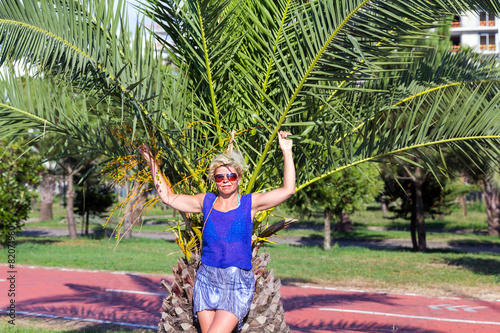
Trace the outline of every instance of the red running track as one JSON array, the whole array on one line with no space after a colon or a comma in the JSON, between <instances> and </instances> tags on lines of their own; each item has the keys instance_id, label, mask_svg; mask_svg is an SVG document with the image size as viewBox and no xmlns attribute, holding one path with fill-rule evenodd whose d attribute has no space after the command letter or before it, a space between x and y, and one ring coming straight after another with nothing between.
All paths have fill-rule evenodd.
<instances>
[{"instance_id":1,"label":"red running track","mask_svg":"<svg viewBox=\"0 0 500 333\"><path fill-rule=\"evenodd\" d=\"M409 333L424 332L428 333L463 332L500 333L500 302L442 298L433 298L421 296L335 290L326 288L283 286L281 290L287 322L294 332L324 333L329 332L402 332ZM97 323L113 323L131 327L149 328L155 330L160 314L161 302L164 292L160 286L161 276L129 273L117 273L35 267L16 267L12 274L7 265L0 265L0 311L8 314L11 299L15 300L16 316L25 315L52 317L61 317L72 320L83 320ZM15 297L8 296L12 280L15 291Z\"/></svg>"}]
</instances>

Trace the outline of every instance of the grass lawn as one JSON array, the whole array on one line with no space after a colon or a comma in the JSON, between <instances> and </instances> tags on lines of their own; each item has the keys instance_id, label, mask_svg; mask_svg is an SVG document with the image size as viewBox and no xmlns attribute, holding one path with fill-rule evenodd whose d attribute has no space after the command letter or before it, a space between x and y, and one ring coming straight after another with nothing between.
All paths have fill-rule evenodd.
<instances>
[{"instance_id":1,"label":"grass lawn","mask_svg":"<svg viewBox=\"0 0 500 333\"><path fill-rule=\"evenodd\" d=\"M445 251L430 251L426 253L418 253L402 250L374 250L357 247L339 247L327 252L317 247L300 247L285 245L267 245L265 250L270 252L272 260L271 265L275 270L275 275L287 282L317 284L339 287L394 291L410 291L432 295L458 295L476 298L490 297L500 300L500 254L474 254ZM170 274L171 268L180 254L175 243L162 240L146 239L134 239L122 241L114 252L115 243L106 239L84 239L71 240L67 238L19 237L16 252L17 264L21 264L119 271L127 271ZM5 263L8 257L4 248L0 253L0 262Z\"/></svg>"},{"instance_id":2,"label":"grass lawn","mask_svg":"<svg viewBox=\"0 0 500 333\"><path fill-rule=\"evenodd\" d=\"M173 209L169 208L165 211L162 210L161 206L157 205L143 216L143 221L142 230L160 232L166 231L171 227L176 225L176 221L182 220L181 216L178 213L174 215ZM28 227L46 227L67 229L66 210L57 203L54 203L53 208L53 220L38 221L39 215L39 211L31 212L29 216L29 222L25 224ZM103 226L106 222L108 214L103 217L90 217L89 222L89 228L95 230L103 230ZM106 226L106 230L112 231L123 215L117 210L110 219L108 225ZM82 230L82 217L75 214L75 221L77 225L77 230ZM142 226L138 225L134 227L138 229Z\"/></svg>"},{"instance_id":3,"label":"grass lawn","mask_svg":"<svg viewBox=\"0 0 500 333\"><path fill-rule=\"evenodd\" d=\"M458 295L470 297L500 299L500 255L460 253L449 251L429 251L425 253L416 253L406 250L377 250L355 247L340 247L328 252L316 247L297 247L285 245L269 245L264 249L271 253L272 263L276 276L288 282L311 283L341 287L380 290L393 290L410 291L432 295ZM19 264L39 265L169 274L180 253L175 243L161 240L135 239L122 241L116 250L114 240L81 238L73 241L66 238L19 237L16 258ZM500 244L500 238L484 235L487 226L484 207L478 206L472 207L465 218L459 209L442 219L427 219L427 240L471 243L480 245L491 244ZM352 215L356 230L350 233L340 233L332 231L333 238L356 239L402 239L409 240L408 221L384 218L376 206ZM320 211L309 218L301 220L282 232L281 236L296 236L323 239L323 217ZM172 219L172 210L162 211L159 205L145 215L144 231L165 231L169 226L168 221ZM54 205L55 217L54 221L32 222L28 226L45 226L66 228L67 224L61 223L66 213L58 205ZM92 228L102 229L103 219L93 219ZM2 249L0 262L6 262L6 252ZM291 216L277 208L276 215ZM117 223L117 218L110 223ZM282 219L278 216L274 220Z\"/></svg>"},{"instance_id":4,"label":"grass lawn","mask_svg":"<svg viewBox=\"0 0 500 333\"><path fill-rule=\"evenodd\" d=\"M500 299L500 254L475 254L446 251L430 251L426 253L417 253L405 250L379 250L357 247L339 247L331 251L325 251L318 247L297 247L286 245L271 245L266 248L270 253L272 260L271 265L275 270L277 276L287 281L303 283L314 283L339 287L391 291L408 291L431 295L442 295L481 298L491 296L495 299Z\"/></svg>"},{"instance_id":5,"label":"grass lawn","mask_svg":"<svg viewBox=\"0 0 500 333\"><path fill-rule=\"evenodd\" d=\"M57 319L50 319L35 317L16 316L15 325L8 324L7 322L10 318L4 315L0 315L0 332L5 333L76 333L92 333L96 332L105 333L122 333L134 331L137 332L144 332L144 330L134 329L130 329L124 330L123 327L112 326L112 325L97 324L86 322L79 322Z\"/></svg>"},{"instance_id":6,"label":"grass lawn","mask_svg":"<svg viewBox=\"0 0 500 333\"><path fill-rule=\"evenodd\" d=\"M464 217L458 209L442 219L426 218L427 240L432 241L452 241L473 244L500 244L500 238L485 236L484 234L487 227L486 213L484 211L484 207L475 205L469 209L468 215ZM340 233L332 230L332 239L386 239L409 240L409 220L384 218L381 211L375 206L368 206L367 209L353 214L352 219L356 228L354 232L348 233ZM134 230L157 232L167 232L172 227L176 226L176 220L180 219L179 215L174 216L172 209L162 210L159 204L144 215L144 225L134 226ZM310 217L301 219L290 227L280 232L281 236L304 237L322 239L324 235L323 230L323 217L322 212L318 211ZM50 221L33 222L27 223L28 227L68 228L65 218L67 212L58 204L53 204L54 219ZM98 231L103 229L102 225L106 222L106 218L90 218L90 229ZM270 223L292 215L278 208L275 212L275 216L270 219ZM106 227L106 231L112 231L121 218L117 211ZM76 215L77 229L82 230L82 219ZM38 218L38 212L33 212L29 217L33 219ZM385 230L372 230L374 227L381 227Z\"/></svg>"}]
</instances>

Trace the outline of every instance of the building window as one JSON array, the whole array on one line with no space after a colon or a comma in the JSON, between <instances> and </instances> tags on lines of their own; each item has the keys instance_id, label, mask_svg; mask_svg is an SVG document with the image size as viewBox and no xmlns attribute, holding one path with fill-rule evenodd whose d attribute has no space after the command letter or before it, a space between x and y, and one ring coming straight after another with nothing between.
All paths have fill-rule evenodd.
<instances>
[{"instance_id":1,"label":"building window","mask_svg":"<svg viewBox=\"0 0 500 333\"><path fill-rule=\"evenodd\" d=\"M456 28L461 26L461 17L459 15L455 15L451 24L452 29L453 28Z\"/></svg>"},{"instance_id":2,"label":"building window","mask_svg":"<svg viewBox=\"0 0 500 333\"><path fill-rule=\"evenodd\" d=\"M496 45L496 34L484 34L480 35L480 50L483 51L495 51L497 50Z\"/></svg>"},{"instance_id":3,"label":"building window","mask_svg":"<svg viewBox=\"0 0 500 333\"><path fill-rule=\"evenodd\" d=\"M495 18L494 14L492 14L484 12L480 12L479 19L480 22L479 23L480 26L495 26Z\"/></svg>"},{"instance_id":4,"label":"building window","mask_svg":"<svg viewBox=\"0 0 500 333\"><path fill-rule=\"evenodd\" d=\"M460 35L452 35L450 38L452 45L452 50L450 51L454 52L458 51L460 48L461 40Z\"/></svg>"}]
</instances>

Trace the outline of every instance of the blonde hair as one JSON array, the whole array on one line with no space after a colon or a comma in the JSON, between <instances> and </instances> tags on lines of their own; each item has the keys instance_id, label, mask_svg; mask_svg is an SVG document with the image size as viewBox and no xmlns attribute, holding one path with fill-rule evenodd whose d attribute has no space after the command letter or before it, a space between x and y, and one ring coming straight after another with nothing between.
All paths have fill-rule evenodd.
<instances>
[{"instance_id":1,"label":"blonde hair","mask_svg":"<svg viewBox=\"0 0 500 333\"><path fill-rule=\"evenodd\" d=\"M208 178L213 181L214 181L215 172L219 167L224 166L233 166L235 169L240 179L243 175L243 174L247 169L247 167L243 157L238 151L233 150L231 151L227 151L222 154L216 155L212 161L209 167L208 174Z\"/></svg>"}]
</instances>

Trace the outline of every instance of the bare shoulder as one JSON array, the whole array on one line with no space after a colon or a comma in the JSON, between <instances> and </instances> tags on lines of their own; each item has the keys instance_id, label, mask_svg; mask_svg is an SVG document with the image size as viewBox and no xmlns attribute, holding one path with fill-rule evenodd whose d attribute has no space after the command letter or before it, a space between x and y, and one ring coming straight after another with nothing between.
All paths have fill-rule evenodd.
<instances>
[{"instance_id":1,"label":"bare shoulder","mask_svg":"<svg viewBox=\"0 0 500 333\"><path fill-rule=\"evenodd\" d=\"M194 196L200 204L202 206L203 206L203 202L207 193L197 193L199 194L195 194Z\"/></svg>"},{"instance_id":2,"label":"bare shoulder","mask_svg":"<svg viewBox=\"0 0 500 333\"><path fill-rule=\"evenodd\" d=\"M252 208L259 208L259 207L261 204L263 193L259 193L253 192L255 193L250 193L251 197Z\"/></svg>"}]
</instances>

